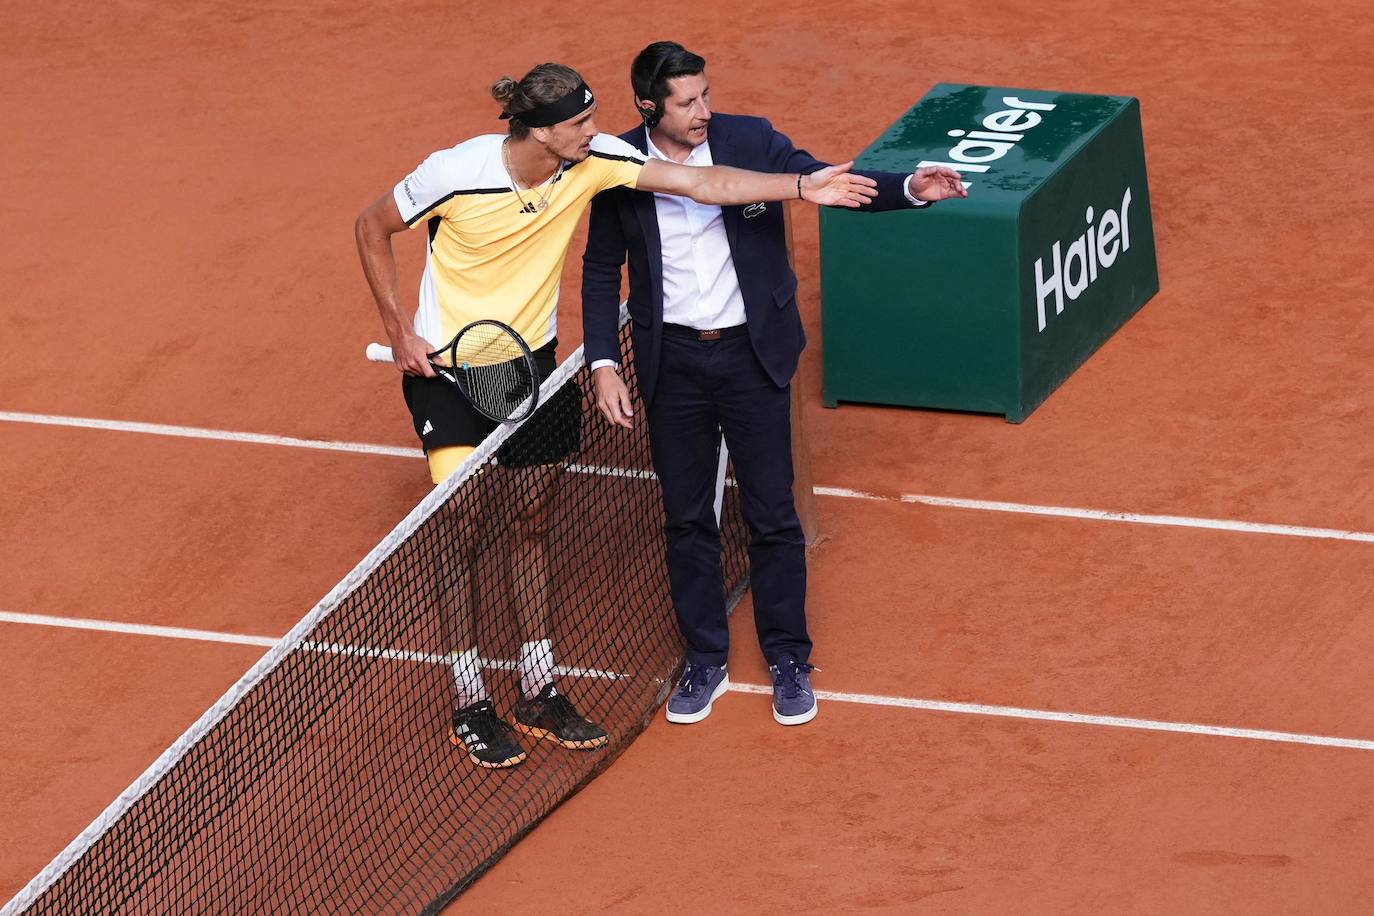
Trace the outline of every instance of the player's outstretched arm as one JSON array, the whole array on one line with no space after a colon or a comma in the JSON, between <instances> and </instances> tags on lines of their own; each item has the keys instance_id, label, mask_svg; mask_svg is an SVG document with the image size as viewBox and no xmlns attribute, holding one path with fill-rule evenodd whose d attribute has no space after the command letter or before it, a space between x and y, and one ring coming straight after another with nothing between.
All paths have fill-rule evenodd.
<instances>
[{"instance_id":1,"label":"player's outstretched arm","mask_svg":"<svg viewBox=\"0 0 1374 916\"><path fill-rule=\"evenodd\" d=\"M829 167L807 175L758 173L724 166L691 167L651 158L643 167L636 185L638 190L689 197L700 203L719 205L738 205L764 201L783 201L799 197L818 205L857 208L876 195L876 184L871 178L851 173L852 162Z\"/></svg>"},{"instance_id":2,"label":"player's outstretched arm","mask_svg":"<svg viewBox=\"0 0 1374 916\"><path fill-rule=\"evenodd\" d=\"M434 373L428 359L428 343L415 333L397 305L396 286L396 264L390 236L407 229L391 193L386 192L362 212L355 222L355 235L361 264L391 344L395 364L406 374L433 377Z\"/></svg>"}]
</instances>

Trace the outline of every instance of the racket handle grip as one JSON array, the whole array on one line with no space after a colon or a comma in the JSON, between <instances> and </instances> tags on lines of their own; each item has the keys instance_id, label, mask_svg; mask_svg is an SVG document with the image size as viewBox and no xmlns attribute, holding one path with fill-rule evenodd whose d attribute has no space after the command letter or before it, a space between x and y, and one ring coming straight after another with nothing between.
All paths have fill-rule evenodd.
<instances>
[{"instance_id":1,"label":"racket handle grip","mask_svg":"<svg viewBox=\"0 0 1374 916\"><path fill-rule=\"evenodd\" d=\"M394 362L393 352L391 348L375 342L368 344L365 351L365 355L367 360L375 362L383 362L390 363Z\"/></svg>"}]
</instances>

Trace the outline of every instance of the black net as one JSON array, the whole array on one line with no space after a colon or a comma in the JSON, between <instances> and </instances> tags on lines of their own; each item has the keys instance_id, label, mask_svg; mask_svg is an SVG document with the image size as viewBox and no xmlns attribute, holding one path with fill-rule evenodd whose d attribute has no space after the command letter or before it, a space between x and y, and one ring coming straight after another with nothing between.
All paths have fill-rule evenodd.
<instances>
[{"instance_id":1,"label":"black net","mask_svg":"<svg viewBox=\"0 0 1374 916\"><path fill-rule=\"evenodd\" d=\"M227 711L177 758L176 747L124 796L133 802L87 831L88 846L67 852L12 903L34 913L409 913L438 911L552 809L609 764L645 726L671 688L681 665L682 645L671 610L662 544L662 510L642 421L632 431L610 426L591 407L586 369L580 369L480 468L439 505L398 543L380 548L344 583L283 643L294 647L254 669L262 676L228 705ZM520 646L542 634L552 645L557 689L609 736L598 750L574 750L521 734L526 760L508 769L478 769L451 740L456 642L476 641L484 683L499 713L508 719L519 692ZM722 516L724 587L736 599L746 580L746 536L735 488L727 486ZM523 462L576 444L557 468ZM628 352L625 376L636 391Z\"/></svg>"}]
</instances>

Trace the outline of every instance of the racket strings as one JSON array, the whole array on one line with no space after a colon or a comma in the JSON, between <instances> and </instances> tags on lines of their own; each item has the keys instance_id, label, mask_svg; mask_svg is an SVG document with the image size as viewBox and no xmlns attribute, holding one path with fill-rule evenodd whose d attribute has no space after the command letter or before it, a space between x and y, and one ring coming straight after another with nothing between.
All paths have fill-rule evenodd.
<instances>
[{"instance_id":1,"label":"racket strings","mask_svg":"<svg viewBox=\"0 0 1374 916\"><path fill-rule=\"evenodd\" d=\"M527 349L501 326L478 324L467 328L453 343L449 351L454 381L478 409L493 419L518 420L528 414L538 387L538 378Z\"/></svg>"}]
</instances>

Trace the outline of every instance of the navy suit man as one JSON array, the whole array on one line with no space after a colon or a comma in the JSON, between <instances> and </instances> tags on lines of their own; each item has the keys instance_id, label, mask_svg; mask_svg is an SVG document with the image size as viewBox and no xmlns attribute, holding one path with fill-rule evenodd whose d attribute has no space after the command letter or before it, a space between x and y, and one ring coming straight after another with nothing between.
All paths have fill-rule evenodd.
<instances>
[{"instance_id":1,"label":"navy suit man","mask_svg":"<svg viewBox=\"0 0 1374 916\"><path fill-rule=\"evenodd\" d=\"M617 371L621 269L628 256L632 338L640 391L647 408L653 463L661 483L670 587L679 625L687 644L687 666L666 708L669 722L700 722L727 687L728 629L720 566L720 540L714 508L718 440L722 433L731 456L751 537L749 551L757 636L773 676L773 718L788 726L810 721L818 711L809 678L812 643L807 633L805 539L794 505L790 423L790 383L806 340L796 302L797 281L788 261L782 204L712 207L681 197L618 188L593 200L583 276L584 339L598 407L609 422L629 427L633 421L628 391ZM726 166L802 176L826 167L760 118L711 113L704 59L673 42L655 42L635 57L630 76L644 123L621 137L651 157L696 166ZM862 172L877 182L877 196L862 208L874 211L911 208L966 193L954 170L928 166L911 174Z\"/></svg>"}]
</instances>

